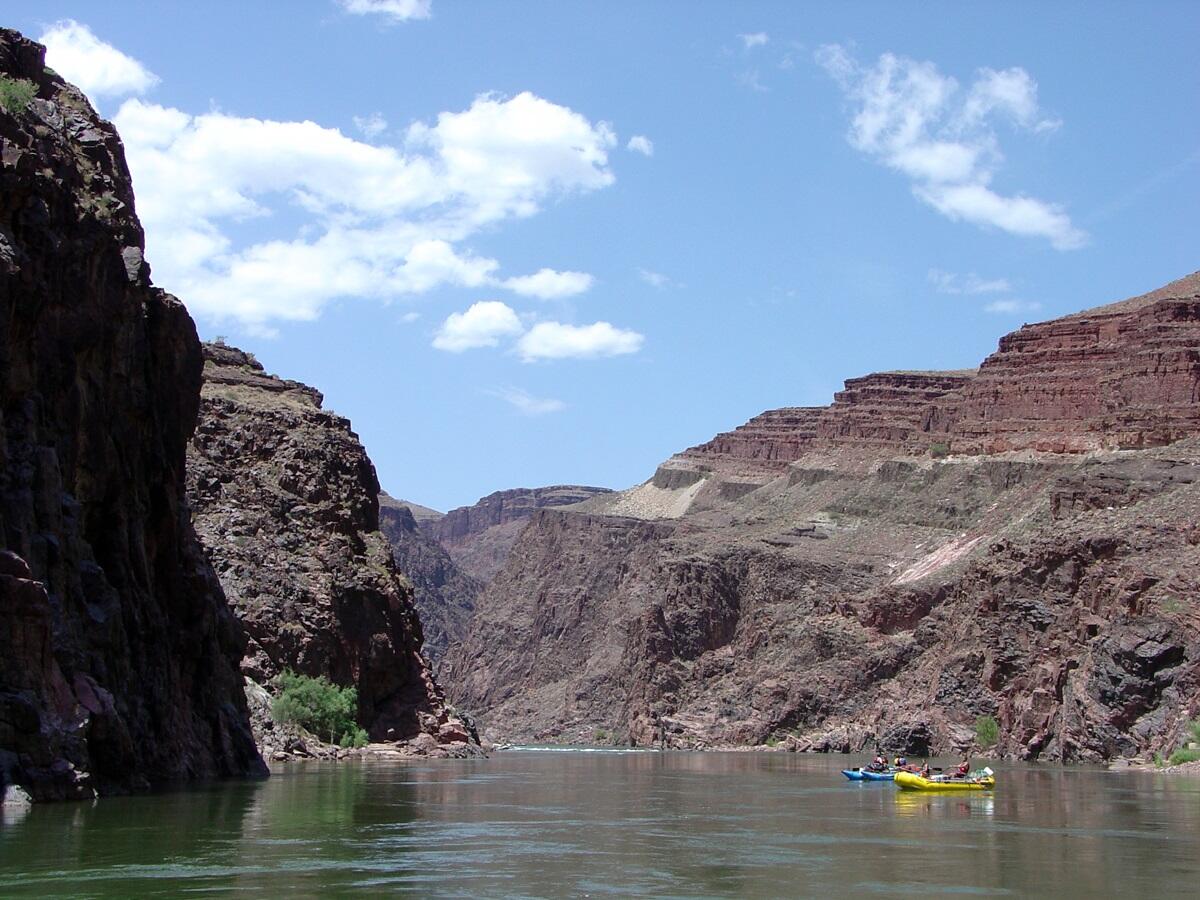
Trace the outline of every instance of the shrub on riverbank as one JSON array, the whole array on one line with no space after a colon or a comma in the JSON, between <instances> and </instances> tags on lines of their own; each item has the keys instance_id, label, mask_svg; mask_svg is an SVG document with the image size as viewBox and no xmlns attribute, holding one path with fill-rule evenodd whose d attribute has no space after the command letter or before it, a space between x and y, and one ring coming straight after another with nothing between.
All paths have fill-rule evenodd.
<instances>
[{"instance_id":1,"label":"shrub on riverbank","mask_svg":"<svg viewBox=\"0 0 1200 900\"><path fill-rule=\"evenodd\" d=\"M981 715L976 719L975 726L976 739L980 747L986 749L995 745L999 736L999 726L997 721L992 715Z\"/></svg>"},{"instance_id":2,"label":"shrub on riverbank","mask_svg":"<svg viewBox=\"0 0 1200 900\"><path fill-rule=\"evenodd\" d=\"M339 687L323 676L315 677L284 671L275 680L278 692L272 703L272 715L278 722L294 724L306 729L329 742L345 747L364 747L368 740L366 732L357 723L357 692L353 686Z\"/></svg>"}]
</instances>

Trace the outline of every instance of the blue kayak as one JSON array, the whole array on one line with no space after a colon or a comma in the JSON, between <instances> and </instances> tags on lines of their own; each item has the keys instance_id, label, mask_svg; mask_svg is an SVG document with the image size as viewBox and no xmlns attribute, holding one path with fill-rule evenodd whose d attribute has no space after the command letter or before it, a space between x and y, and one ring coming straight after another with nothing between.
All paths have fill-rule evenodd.
<instances>
[{"instance_id":1,"label":"blue kayak","mask_svg":"<svg viewBox=\"0 0 1200 900\"><path fill-rule=\"evenodd\" d=\"M851 780L870 780L874 781L889 780L893 780L895 775L896 769L889 769L885 771L873 771L861 768L842 770L842 774Z\"/></svg>"}]
</instances>

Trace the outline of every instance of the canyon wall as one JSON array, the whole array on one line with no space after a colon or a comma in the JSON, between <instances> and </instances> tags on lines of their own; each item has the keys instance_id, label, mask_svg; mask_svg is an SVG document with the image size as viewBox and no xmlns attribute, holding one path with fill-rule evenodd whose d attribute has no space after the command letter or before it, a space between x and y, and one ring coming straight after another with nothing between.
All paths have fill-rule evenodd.
<instances>
[{"instance_id":1,"label":"canyon wall","mask_svg":"<svg viewBox=\"0 0 1200 900\"><path fill-rule=\"evenodd\" d=\"M421 529L449 552L452 558L462 571L479 582L486 583L501 569L513 544L529 519L537 510L576 504L610 491L605 488L574 486L551 486L539 488L520 488L496 492L485 497L470 506L453 509L440 518L425 518L420 523Z\"/></svg>"},{"instance_id":2,"label":"canyon wall","mask_svg":"<svg viewBox=\"0 0 1200 900\"><path fill-rule=\"evenodd\" d=\"M977 716L992 715L1001 723L1000 754L1021 758L1102 759L1171 748L1200 709L1200 530L1200 368L1200 277L1192 275L1142 298L1018 330L974 373L883 373L850 380L828 408L778 410L667 461L646 484L565 510L539 512L513 548L506 565L481 595L461 646L451 650L443 670L454 700L474 712L495 738L588 741L603 733L634 744L691 747L782 741L796 748L849 750L882 744L912 753L968 749Z\"/></svg>"},{"instance_id":3,"label":"canyon wall","mask_svg":"<svg viewBox=\"0 0 1200 900\"><path fill-rule=\"evenodd\" d=\"M0 111L0 529L4 543L0 563L0 787L16 782L37 799L94 796L172 782L266 773L253 743L238 666L244 639L193 533L184 496L185 447L195 425L202 363L194 325L178 300L152 287L122 145L111 125L99 118L82 94L44 66L44 47L0 28L0 73L19 99L22 86L31 97Z\"/></svg>"},{"instance_id":4,"label":"canyon wall","mask_svg":"<svg viewBox=\"0 0 1200 900\"><path fill-rule=\"evenodd\" d=\"M439 664L449 645L462 638L464 629L474 610L474 600L483 585L459 568L445 548L421 528L411 505L382 493L379 498L380 529L390 544L397 567L413 585L415 603L423 628L424 640L422 651L435 667ZM421 521L440 518L427 510Z\"/></svg>"},{"instance_id":5,"label":"canyon wall","mask_svg":"<svg viewBox=\"0 0 1200 900\"><path fill-rule=\"evenodd\" d=\"M464 752L468 737L462 723L451 717L420 649L423 637L410 586L399 572L380 528L379 486L374 467L347 420L323 408L321 393L305 385L268 375L252 355L222 344L206 344L199 421L189 449L187 481L196 531L249 638L241 671L258 685L267 688L281 671L289 670L357 687L360 721L374 741L407 742L417 750Z\"/></svg>"}]
</instances>

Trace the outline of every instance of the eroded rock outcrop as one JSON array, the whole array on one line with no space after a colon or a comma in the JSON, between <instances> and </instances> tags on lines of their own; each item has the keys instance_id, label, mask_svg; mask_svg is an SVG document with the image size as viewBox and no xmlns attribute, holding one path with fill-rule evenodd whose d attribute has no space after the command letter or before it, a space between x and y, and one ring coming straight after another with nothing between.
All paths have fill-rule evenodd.
<instances>
[{"instance_id":1,"label":"eroded rock outcrop","mask_svg":"<svg viewBox=\"0 0 1200 900\"><path fill-rule=\"evenodd\" d=\"M885 373L851 381L828 409L779 411L667 461L647 484L563 511L542 511L522 534L504 569L480 597L467 636L444 665L454 699L475 712L496 737L585 741L602 732L641 745L706 746L760 743L773 736L801 749L852 750L877 742L913 753L969 747L976 717L993 714L1001 725L1000 753L1025 758L1099 759L1169 748L1200 709L1200 556L1195 522L1200 514L1200 395L1192 362L1200 344L1193 322L1195 275L1146 297L1016 332L977 373Z\"/></svg>"},{"instance_id":2,"label":"eroded rock outcrop","mask_svg":"<svg viewBox=\"0 0 1200 900\"><path fill-rule=\"evenodd\" d=\"M44 48L10 30L0 30L0 73L19 99L22 86L32 99L0 111L0 532L6 549L0 556L0 764L4 783L19 783L38 800L135 790L166 782L266 773L251 736L240 674L241 634L193 534L184 495L184 450L195 423L201 372L200 347L190 318L178 300L152 287L122 145L111 125L99 118L82 94L44 66Z\"/></svg>"},{"instance_id":3,"label":"eroded rock outcrop","mask_svg":"<svg viewBox=\"0 0 1200 900\"><path fill-rule=\"evenodd\" d=\"M283 669L357 686L360 721L374 741L403 741L432 750L466 751L466 728L451 717L420 649L422 635L410 587L396 569L390 548L379 529L379 487L375 470L348 421L322 408L322 394L307 386L268 375L253 357L230 346L206 344L199 422L188 452L188 488L196 530L249 640L241 670L259 686L268 686Z\"/></svg>"}]
</instances>

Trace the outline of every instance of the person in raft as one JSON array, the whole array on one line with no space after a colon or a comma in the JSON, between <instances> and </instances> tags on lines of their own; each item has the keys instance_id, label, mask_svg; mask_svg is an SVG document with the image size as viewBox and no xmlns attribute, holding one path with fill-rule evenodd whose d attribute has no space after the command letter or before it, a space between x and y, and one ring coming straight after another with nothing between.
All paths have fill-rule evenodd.
<instances>
[{"instance_id":1,"label":"person in raft","mask_svg":"<svg viewBox=\"0 0 1200 900\"><path fill-rule=\"evenodd\" d=\"M969 757L964 757L961 763L956 768L954 773L955 777L965 778L969 775L970 769Z\"/></svg>"},{"instance_id":2,"label":"person in raft","mask_svg":"<svg viewBox=\"0 0 1200 900\"><path fill-rule=\"evenodd\" d=\"M920 770L919 774L924 778L928 780L931 776L931 769L927 760Z\"/></svg>"}]
</instances>

